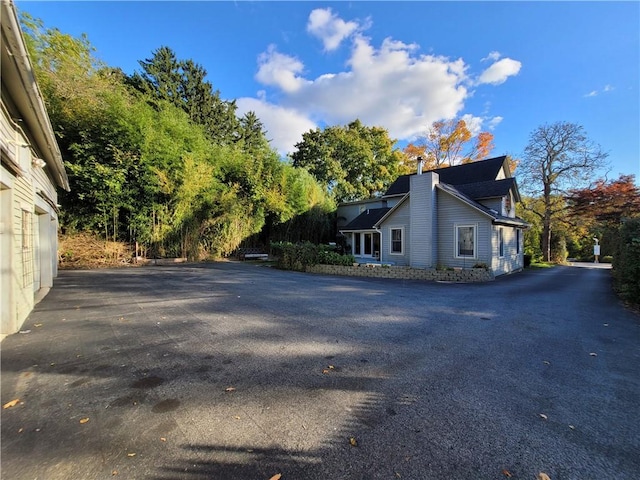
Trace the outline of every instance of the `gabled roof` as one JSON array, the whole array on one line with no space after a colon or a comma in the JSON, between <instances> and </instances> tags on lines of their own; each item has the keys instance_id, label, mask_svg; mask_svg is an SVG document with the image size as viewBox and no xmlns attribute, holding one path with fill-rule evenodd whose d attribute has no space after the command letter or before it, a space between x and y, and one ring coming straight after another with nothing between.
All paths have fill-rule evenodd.
<instances>
[{"instance_id":1,"label":"gabled roof","mask_svg":"<svg viewBox=\"0 0 640 480\"><path fill-rule=\"evenodd\" d=\"M529 227L528 223L521 219L516 217L514 218L501 215L500 213L479 203L461 191L458 187L442 183L439 183L436 187L460 200L468 205L493 219L493 223L514 226L519 226L525 228Z\"/></svg>"},{"instance_id":2,"label":"gabled roof","mask_svg":"<svg viewBox=\"0 0 640 480\"><path fill-rule=\"evenodd\" d=\"M456 189L475 200L479 200L506 196L513 188L516 197L516 201L520 201L516 183L514 178L504 178L506 179L479 182L469 183L468 184L456 185Z\"/></svg>"},{"instance_id":3,"label":"gabled roof","mask_svg":"<svg viewBox=\"0 0 640 480\"><path fill-rule=\"evenodd\" d=\"M502 156L455 166L434 169L427 171L438 173L440 182L452 185L460 185L483 182L495 181L506 160L506 156ZM391 185L384 196L393 196L405 194L410 190L410 177L417 174L401 175ZM507 167L507 177L511 177Z\"/></svg>"},{"instance_id":4,"label":"gabled roof","mask_svg":"<svg viewBox=\"0 0 640 480\"><path fill-rule=\"evenodd\" d=\"M343 231L373 230L376 224L391 208L384 207L386 208L380 208L368 209L364 211L347 225L339 229Z\"/></svg>"}]
</instances>

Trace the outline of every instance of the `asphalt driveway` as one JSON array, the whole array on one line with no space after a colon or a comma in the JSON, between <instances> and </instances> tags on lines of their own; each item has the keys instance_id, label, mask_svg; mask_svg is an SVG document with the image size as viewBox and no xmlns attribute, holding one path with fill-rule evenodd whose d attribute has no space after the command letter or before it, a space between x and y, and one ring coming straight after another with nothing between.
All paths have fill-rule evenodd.
<instances>
[{"instance_id":1,"label":"asphalt driveway","mask_svg":"<svg viewBox=\"0 0 640 480\"><path fill-rule=\"evenodd\" d=\"M484 284L453 284L332 277L280 271L256 264L223 263L99 271L62 271L51 293L35 308L20 333L7 337L1 344L3 406L15 399L15 405L2 410L1 474L3 479L270 479L280 473L282 479L535 479L541 471L553 479L640 479L640 317L624 308L611 293L607 269L563 267L525 272Z\"/></svg>"}]
</instances>

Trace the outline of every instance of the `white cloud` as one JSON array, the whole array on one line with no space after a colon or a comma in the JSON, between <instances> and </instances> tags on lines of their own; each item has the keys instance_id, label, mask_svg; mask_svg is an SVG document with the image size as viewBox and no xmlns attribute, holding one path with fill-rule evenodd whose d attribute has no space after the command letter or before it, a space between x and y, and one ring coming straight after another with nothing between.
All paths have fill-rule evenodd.
<instances>
[{"instance_id":1,"label":"white cloud","mask_svg":"<svg viewBox=\"0 0 640 480\"><path fill-rule=\"evenodd\" d=\"M348 38L352 34L357 31L359 27L358 23L350 21L346 22L333 13L331 9L315 9L310 13L307 25L308 32L322 41L326 51L332 51L337 49L344 39Z\"/></svg>"},{"instance_id":2,"label":"white cloud","mask_svg":"<svg viewBox=\"0 0 640 480\"><path fill-rule=\"evenodd\" d=\"M481 84L489 83L488 84L498 85L505 82L510 76L517 75L521 68L521 62L508 58L503 58L503 59L496 61L481 74L478 81Z\"/></svg>"},{"instance_id":3,"label":"white cloud","mask_svg":"<svg viewBox=\"0 0 640 480\"><path fill-rule=\"evenodd\" d=\"M470 132L472 136L477 136L482 130L483 117L477 117L470 114L464 114L461 118L465 123L467 128Z\"/></svg>"},{"instance_id":4,"label":"white cloud","mask_svg":"<svg viewBox=\"0 0 640 480\"><path fill-rule=\"evenodd\" d=\"M259 66L256 78L261 84L279 87L285 92L294 92L300 88L304 81L298 74L302 73L304 69L304 64L296 58L277 52L276 47L272 44L267 51L259 55L258 62Z\"/></svg>"},{"instance_id":5,"label":"white cloud","mask_svg":"<svg viewBox=\"0 0 640 480\"><path fill-rule=\"evenodd\" d=\"M487 57L481 59L482 62L488 61L492 61L494 62L500 59L501 58L501 54L500 53L496 51L491 51L487 56Z\"/></svg>"},{"instance_id":6,"label":"white cloud","mask_svg":"<svg viewBox=\"0 0 640 480\"><path fill-rule=\"evenodd\" d=\"M488 127L490 130L494 130L495 129L497 125L501 123L503 119L504 118L500 116L496 116L488 120Z\"/></svg>"},{"instance_id":7,"label":"white cloud","mask_svg":"<svg viewBox=\"0 0 640 480\"><path fill-rule=\"evenodd\" d=\"M237 115L241 116L250 111L254 111L267 130L267 137L270 141L272 146L283 156L287 153L293 151L293 146L302 140L302 134L317 127L307 116L294 110L268 103L264 97L263 91L259 95L260 99L247 97L237 99L236 103L237 107Z\"/></svg>"},{"instance_id":8,"label":"white cloud","mask_svg":"<svg viewBox=\"0 0 640 480\"><path fill-rule=\"evenodd\" d=\"M470 88L479 88L486 83L498 85L519 72L522 63L508 58L501 58L499 52L491 52L487 58L495 62L478 77L470 73L471 67L461 58L456 59L432 54L420 54L418 45L387 38L377 47L353 26L349 26L329 10L314 10L309 18L308 30L321 38L333 38L335 43L326 43L329 47L337 45L349 35L351 50L345 67L337 71L324 73L312 78L304 78L304 63L296 58L280 53L272 45L259 58L259 68L255 79L270 88L270 104L263 93L259 100L246 98L238 100L239 112L254 110L269 132L273 146L281 152L293 152L295 143L301 140L301 134L320 125L344 125L358 118L366 125L385 127L391 137L400 140L411 141L422 135L433 122L462 116L466 101L475 93ZM479 117L469 115L463 116L474 134L479 132L483 122L488 122L488 128L494 128L501 121L502 117L488 117L488 105ZM341 26L340 35L331 36L320 27L329 25Z\"/></svg>"},{"instance_id":9,"label":"white cloud","mask_svg":"<svg viewBox=\"0 0 640 480\"><path fill-rule=\"evenodd\" d=\"M601 91L595 90L592 91L587 94L583 95L585 98L594 97L598 96L601 93L608 93L616 89L615 88L609 84L608 84L603 87Z\"/></svg>"}]
</instances>

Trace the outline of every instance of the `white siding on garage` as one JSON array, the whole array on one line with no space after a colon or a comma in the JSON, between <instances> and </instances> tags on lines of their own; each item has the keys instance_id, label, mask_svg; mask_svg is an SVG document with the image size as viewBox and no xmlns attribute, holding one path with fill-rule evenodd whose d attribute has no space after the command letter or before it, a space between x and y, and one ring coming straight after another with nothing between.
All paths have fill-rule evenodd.
<instances>
[{"instance_id":1,"label":"white siding on garage","mask_svg":"<svg viewBox=\"0 0 640 480\"><path fill-rule=\"evenodd\" d=\"M470 268L479 263L484 263L489 267L492 263L492 254L491 237L492 229L491 218L487 216L460 200L440 190L437 192L438 198L438 266L445 267L453 267ZM455 254L456 250L455 233L456 225L476 225L476 258L456 258Z\"/></svg>"},{"instance_id":2,"label":"white siding on garage","mask_svg":"<svg viewBox=\"0 0 640 480\"><path fill-rule=\"evenodd\" d=\"M411 228L410 223L410 204L411 198L409 197L406 201L395 210L389 216L381 225L382 238L381 243L381 261L384 263L388 262L400 266L409 266L409 261L411 248L410 235ZM404 228L404 250L403 255L390 255L391 244L391 228L400 228Z\"/></svg>"}]
</instances>

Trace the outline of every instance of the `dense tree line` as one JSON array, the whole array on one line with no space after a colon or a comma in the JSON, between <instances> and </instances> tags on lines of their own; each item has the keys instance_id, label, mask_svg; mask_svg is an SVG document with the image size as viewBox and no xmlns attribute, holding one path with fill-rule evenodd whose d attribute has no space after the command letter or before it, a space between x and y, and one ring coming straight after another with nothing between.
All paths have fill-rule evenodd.
<instances>
[{"instance_id":1,"label":"dense tree line","mask_svg":"<svg viewBox=\"0 0 640 480\"><path fill-rule=\"evenodd\" d=\"M331 239L330 219L335 206L334 201L307 171L282 161L270 147L262 124L252 111L238 119L234 102L225 101L206 79L206 69L190 60L179 60L169 47L160 47L151 58L140 61L141 70L129 76L119 69L103 65L95 59L92 47L86 37L75 38L56 29L45 29L40 21L23 14L22 24L33 65L55 131L72 187L71 192L61 192L61 224L66 231L89 231L113 240L137 242L147 255L176 255L200 258L229 254L245 241L268 229L280 240Z\"/></svg>"}]
</instances>

